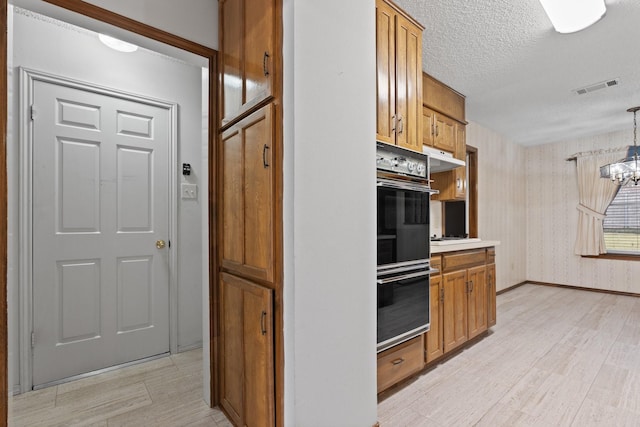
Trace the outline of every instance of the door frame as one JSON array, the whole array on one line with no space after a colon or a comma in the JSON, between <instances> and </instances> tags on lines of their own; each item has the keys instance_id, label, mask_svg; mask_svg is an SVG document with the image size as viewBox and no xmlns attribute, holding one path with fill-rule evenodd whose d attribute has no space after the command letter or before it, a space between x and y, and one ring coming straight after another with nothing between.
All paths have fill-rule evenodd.
<instances>
[{"instance_id":1,"label":"door frame","mask_svg":"<svg viewBox=\"0 0 640 427\"><path fill-rule=\"evenodd\" d=\"M169 111L169 120L168 163L167 172L169 176L168 187L168 241L174 241L173 249L168 252L169 263L168 270L168 288L169 350L171 354L177 353L177 336L178 324L177 320L178 302L176 273L179 246L178 242L177 207L177 154L178 104L90 83L24 67L19 67L19 126L20 162L18 166L20 183L19 190L19 250L20 264L18 273L20 306L20 391L24 393L33 389L33 352L31 336L33 329L33 218L33 122L28 116L28 107L33 104L34 90L34 83L38 81L85 91L158 107Z\"/></svg>"},{"instance_id":2,"label":"door frame","mask_svg":"<svg viewBox=\"0 0 640 427\"><path fill-rule=\"evenodd\" d=\"M217 179L213 167L216 163L216 155L215 144L217 132L217 119L216 96L218 92L217 69L217 54L215 50L176 35L80 0L42 0L42 1L146 37L184 50L203 57L207 60L209 69L208 174L207 178L209 185L208 200L209 232L208 236L209 256L209 318L210 341L209 346L211 358L209 377L210 381L211 402L214 407L218 402L216 366L218 329L217 314L217 293L218 285L215 273L217 269L217 248L215 244L216 217L215 200L217 185ZM0 426L6 426L8 422L8 402L9 396L8 365L7 270L7 239L8 235L7 222L7 161L6 157L7 137L8 92L7 69L7 18L8 0L0 0Z\"/></svg>"}]
</instances>

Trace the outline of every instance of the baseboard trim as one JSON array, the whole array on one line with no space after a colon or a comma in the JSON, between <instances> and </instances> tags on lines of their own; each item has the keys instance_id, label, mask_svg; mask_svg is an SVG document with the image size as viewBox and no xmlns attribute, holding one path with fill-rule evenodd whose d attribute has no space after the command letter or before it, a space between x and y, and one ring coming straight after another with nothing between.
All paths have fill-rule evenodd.
<instances>
[{"instance_id":1,"label":"baseboard trim","mask_svg":"<svg viewBox=\"0 0 640 427\"><path fill-rule=\"evenodd\" d=\"M609 294L624 296L640 297L640 293L636 293L619 291L603 289L592 288L577 286L536 281L526 281L525 283L542 286L563 288L577 290ZM520 286L519 284L515 286Z\"/></svg>"},{"instance_id":2,"label":"baseboard trim","mask_svg":"<svg viewBox=\"0 0 640 427\"><path fill-rule=\"evenodd\" d=\"M496 295L500 295L509 291L510 291L531 282L525 281L519 283L506 288L502 289L501 290L496 292Z\"/></svg>"},{"instance_id":3,"label":"baseboard trim","mask_svg":"<svg viewBox=\"0 0 640 427\"><path fill-rule=\"evenodd\" d=\"M192 344L185 346L178 346L177 351L177 353L180 353L189 351L194 350L199 348L203 348L202 343L201 341L194 344Z\"/></svg>"}]
</instances>

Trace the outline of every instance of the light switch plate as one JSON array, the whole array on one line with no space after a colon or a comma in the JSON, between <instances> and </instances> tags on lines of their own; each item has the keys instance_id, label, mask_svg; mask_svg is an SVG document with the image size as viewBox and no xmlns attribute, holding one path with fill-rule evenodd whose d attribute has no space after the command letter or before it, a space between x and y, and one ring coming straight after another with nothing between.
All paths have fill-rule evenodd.
<instances>
[{"instance_id":1,"label":"light switch plate","mask_svg":"<svg viewBox=\"0 0 640 427\"><path fill-rule=\"evenodd\" d=\"M197 199L197 184L182 183L181 186L181 198L184 199Z\"/></svg>"}]
</instances>

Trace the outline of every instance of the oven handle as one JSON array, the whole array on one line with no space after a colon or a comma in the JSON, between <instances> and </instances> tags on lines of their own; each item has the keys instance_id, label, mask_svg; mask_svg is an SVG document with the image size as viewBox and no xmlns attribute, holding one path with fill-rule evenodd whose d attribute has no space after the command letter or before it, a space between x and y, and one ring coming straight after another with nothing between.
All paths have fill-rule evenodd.
<instances>
[{"instance_id":1,"label":"oven handle","mask_svg":"<svg viewBox=\"0 0 640 427\"><path fill-rule=\"evenodd\" d=\"M432 189L425 185L421 185L413 183L406 182L402 182L381 178L377 178L377 186L403 190L408 190L421 192L434 194L438 194L440 191Z\"/></svg>"},{"instance_id":2,"label":"oven handle","mask_svg":"<svg viewBox=\"0 0 640 427\"><path fill-rule=\"evenodd\" d=\"M428 262L421 264L413 264L406 266L400 266L395 268L391 268L386 270L378 270L377 273L379 275L384 275L400 273L410 271L414 271L417 269L428 269L430 266Z\"/></svg>"},{"instance_id":3,"label":"oven handle","mask_svg":"<svg viewBox=\"0 0 640 427\"><path fill-rule=\"evenodd\" d=\"M414 273L403 275L391 277L392 278L379 279L375 282L380 285L386 284L392 282L408 279L421 277L428 276L435 273L439 271L435 269L429 269L431 270L422 271Z\"/></svg>"}]
</instances>

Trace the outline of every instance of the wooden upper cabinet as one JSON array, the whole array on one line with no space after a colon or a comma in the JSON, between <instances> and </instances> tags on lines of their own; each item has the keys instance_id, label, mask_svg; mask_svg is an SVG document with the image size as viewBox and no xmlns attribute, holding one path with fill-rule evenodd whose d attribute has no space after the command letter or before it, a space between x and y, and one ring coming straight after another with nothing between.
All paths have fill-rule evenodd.
<instances>
[{"instance_id":1,"label":"wooden upper cabinet","mask_svg":"<svg viewBox=\"0 0 640 427\"><path fill-rule=\"evenodd\" d=\"M235 272L242 276L269 282L273 282L274 260L274 229L273 225L274 205L274 169L272 165L273 153L273 104L269 104L231 126L223 132L221 144L222 190L221 217L222 225L221 247L222 267L227 270Z\"/></svg>"},{"instance_id":2,"label":"wooden upper cabinet","mask_svg":"<svg viewBox=\"0 0 640 427\"><path fill-rule=\"evenodd\" d=\"M377 81L377 140L421 152L422 139L422 27L388 0L377 0L376 5Z\"/></svg>"},{"instance_id":3,"label":"wooden upper cabinet","mask_svg":"<svg viewBox=\"0 0 640 427\"><path fill-rule=\"evenodd\" d=\"M251 109L272 96L272 85L274 73L273 64L275 32L275 0L219 0L220 26L220 104L220 114L222 128Z\"/></svg>"},{"instance_id":4,"label":"wooden upper cabinet","mask_svg":"<svg viewBox=\"0 0 640 427\"><path fill-rule=\"evenodd\" d=\"M452 153L456 153L457 147L458 132L459 124L454 120L425 106L422 107L423 133L423 144L434 147L434 148Z\"/></svg>"},{"instance_id":5,"label":"wooden upper cabinet","mask_svg":"<svg viewBox=\"0 0 640 427\"><path fill-rule=\"evenodd\" d=\"M423 104L436 110L440 113L445 115L459 122L465 123L465 97L453 89L429 75L423 72L422 76Z\"/></svg>"},{"instance_id":6,"label":"wooden upper cabinet","mask_svg":"<svg viewBox=\"0 0 640 427\"><path fill-rule=\"evenodd\" d=\"M435 122L436 112L429 108L423 106L422 109L423 118L422 119L422 129L423 145L425 145L433 147L435 140Z\"/></svg>"},{"instance_id":7,"label":"wooden upper cabinet","mask_svg":"<svg viewBox=\"0 0 640 427\"><path fill-rule=\"evenodd\" d=\"M455 123L456 134L455 141L455 146L454 157L461 160L466 161L466 125L458 123Z\"/></svg>"},{"instance_id":8,"label":"wooden upper cabinet","mask_svg":"<svg viewBox=\"0 0 640 427\"><path fill-rule=\"evenodd\" d=\"M432 200L438 200L442 201L453 200L465 200L467 187L466 171L466 167L461 166L450 171L441 172L432 174L431 177L433 179L432 188L440 192L432 196ZM462 160L466 160L466 134L465 125L456 122L449 119L453 126L452 134L453 138L452 148L446 150L453 153L455 158Z\"/></svg>"},{"instance_id":9,"label":"wooden upper cabinet","mask_svg":"<svg viewBox=\"0 0 640 427\"><path fill-rule=\"evenodd\" d=\"M273 317L273 303L272 290L258 285L226 273L222 273L220 283L221 339L220 377L220 403L236 426L275 426L274 400Z\"/></svg>"},{"instance_id":10,"label":"wooden upper cabinet","mask_svg":"<svg viewBox=\"0 0 640 427\"><path fill-rule=\"evenodd\" d=\"M391 144L395 144L395 117L396 111L395 98L396 81L395 74L395 12L393 8L382 1L378 1L376 11L376 41L377 53L376 57L377 67L377 140Z\"/></svg>"}]
</instances>

